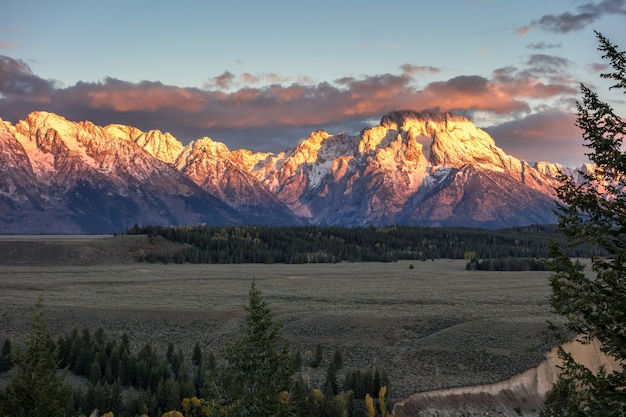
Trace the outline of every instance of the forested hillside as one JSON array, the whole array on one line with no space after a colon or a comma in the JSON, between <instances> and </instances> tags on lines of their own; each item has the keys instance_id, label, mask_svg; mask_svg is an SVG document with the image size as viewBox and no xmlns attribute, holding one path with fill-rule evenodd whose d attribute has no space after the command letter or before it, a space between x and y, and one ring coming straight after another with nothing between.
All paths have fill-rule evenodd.
<instances>
[{"instance_id":1,"label":"forested hillside","mask_svg":"<svg viewBox=\"0 0 626 417\"><path fill-rule=\"evenodd\" d=\"M249 302L236 339L217 354L212 351L207 352L196 342L190 358L185 358L182 350L170 342L164 355L159 353L149 343L138 349L134 348L126 332L117 339L109 336L100 328L93 333L87 327L80 331L76 329L54 341L48 328L42 298L37 302L31 322L31 332L23 350L5 338L0 355L0 377L9 370L5 383L0 384L0 415L37 417L52 416L101 416L184 417L263 417L267 416L340 417L374 416L376 407L382 416L389 416L389 408L386 400L390 383L386 371L364 365L362 369L343 370L343 357L338 349L330 359L318 343L315 354L294 350L280 333L281 325L274 323L272 312L253 282L249 294ZM312 368L326 367L326 377L321 387L311 386L308 376Z\"/></svg>"}]
</instances>

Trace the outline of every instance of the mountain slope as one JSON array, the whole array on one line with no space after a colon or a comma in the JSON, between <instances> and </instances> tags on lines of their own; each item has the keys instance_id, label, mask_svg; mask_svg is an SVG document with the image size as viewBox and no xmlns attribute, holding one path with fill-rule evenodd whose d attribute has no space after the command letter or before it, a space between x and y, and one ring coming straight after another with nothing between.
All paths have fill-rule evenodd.
<instances>
[{"instance_id":1,"label":"mountain slope","mask_svg":"<svg viewBox=\"0 0 626 417\"><path fill-rule=\"evenodd\" d=\"M448 113L436 114L405 111L386 114L378 126L365 129L356 138L343 134L334 136L322 131L315 132L290 152L250 168L251 172L297 214L315 224L357 226L401 223L419 225L471 225L493 228L533 223L548 223L556 221L553 214L555 174L543 163L543 172L507 154L495 145L494 140L464 117Z\"/></svg>"},{"instance_id":2,"label":"mountain slope","mask_svg":"<svg viewBox=\"0 0 626 417\"><path fill-rule=\"evenodd\" d=\"M135 143L110 136L105 130L88 122L73 123L51 113L31 113L27 119L12 126L5 124L0 139L3 147L13 147L21 159L20 165L6 166L6 177L12 179L13 184L3 184L3 190L12 201L27 200L30 204L22 204L6 212L12 219L3 223L2 233L107 233L124 230L134 224L197 224L201 223L224 224L243 224L243 217L220 200L205 192L170 165L153 158Z\"/></svg>"},{"instance_id":3,"label":"mountain slope","mask_svg":"<svg viewBox=\"0 0 626 417\"><path fill-rule=\"evenodd\" d=\"M458 169L453 169L440 184L433 188L423 197L417 194L407 201L403 210L397 218L397 223L434 226L454 226L488 228L497 228L544 223L553 216L554 200L548 196L530 187L520 187L517 180L502 173L482 168L477 168L472 165L466 165Z\"/></svg>"},{"instance_id":4,"label":"mountain slope","mask_svg":"<svg viewBox=\"0 0 626 417\"><path fill-rule=\"evenodd\" d=\"M36 112L14 125L0 122L0 233L106 233L123 230L134 224L262 224L277 225L308 224L351 226L402 224L437 226L472 226L494 228L556 221L552 211L555 196L553 190L559 170L571 172L557 164L542 162L533 166L502 151L490 136L463 117L449 113L422 113L410 111L398 111L384 115L378 125L364 129L357 135L331 134L322 130L315 131L292 149L277 153L256 153L243 149L231 151L224 144L205 137L184 145L171 135L155 130L144 132L131 126L115 125L100 127L88 122L72 122L51 113Z\"/></svg>"},{"instance_id":5,"label":"mountain slope","mask_svg":"<svg viewBox=\"0 0 626 417\"><path fill-rule=\"evenodd\" d=\"M273 225L296 224L300 223L299 219L279 200L259 183L250 173L237 163L237 158L232 156L225 144L213 141L209 138L203 138L192 142L183 149L174 163L179 170L202 188L245 215L249 224L259 223Z\"/></svg>"}]
</instances>

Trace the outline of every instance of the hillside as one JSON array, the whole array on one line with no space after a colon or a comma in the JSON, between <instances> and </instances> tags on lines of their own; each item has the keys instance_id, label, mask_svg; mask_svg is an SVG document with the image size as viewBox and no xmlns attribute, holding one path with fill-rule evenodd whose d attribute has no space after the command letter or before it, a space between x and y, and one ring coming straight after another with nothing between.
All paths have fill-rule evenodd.
<instances>
[{"instance_id":1,"label":"hillside","mask_svg":"<svg viewBox=\"0 0 626 417\"><path fill-rule=\"evenodd\" d=\"M116 236L90 235L79 235L75 236L65 235L51 236L47 235L35 236L0 236L0 266L31 266L38 267L111 265L135 263L142 257L152 254L175 253L184 249L184 245L172 242L160 236L149 237L145 235L120 235Z\"/></svg>"}]
</instances>

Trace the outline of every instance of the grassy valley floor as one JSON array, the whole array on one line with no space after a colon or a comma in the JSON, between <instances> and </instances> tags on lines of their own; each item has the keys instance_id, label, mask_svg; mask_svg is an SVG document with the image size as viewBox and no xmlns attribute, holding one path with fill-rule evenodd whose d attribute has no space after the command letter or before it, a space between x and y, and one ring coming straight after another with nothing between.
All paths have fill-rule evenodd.
<instances>
[{"instance_id":1,"label":"grassy valley floor","mask_svg":"<svg viewBox=\"0 0 626 417\"><path fill-rule=\"evenodd\" d=\"M387 263L190 265L137 263L131 255L147 251L172 249L171 243L142 236L119 236L115 237L0 237L0 292L0 339L8 337L17 342L27 334L30 313L39 295L43 294L51 330L56 336L87 326L94 331L100 326L112 337L127 331L136 347L150 342L163 353L169 341L181 347L189 358L193 345L199 341L205 353L219 348L233 339L241 323L250 283L254 279L292 346L300 350L303 357L320 342L324 348L324 360L318 369L304 368L314 384L323 383L326 366L337 348L344 357L343 371L372 368L386 369L391 379L391 397L402 398L415 392L464 385L473 385L503 380L538 364L555 342L547 331L546 321L550 318L548 272L498 272L466 271L462 260L406 261ZM14 253L7 257L9 246Z\"/></svg>"}]
</instances>

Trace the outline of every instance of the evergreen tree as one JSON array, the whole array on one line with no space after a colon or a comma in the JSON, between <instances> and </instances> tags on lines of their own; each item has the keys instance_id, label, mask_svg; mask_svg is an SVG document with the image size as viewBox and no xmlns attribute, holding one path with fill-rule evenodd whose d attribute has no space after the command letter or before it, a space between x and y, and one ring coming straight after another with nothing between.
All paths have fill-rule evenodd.
<instances>
[{"instance_id":1,"label":"evergreen tree","mask_svg":"<svg viewBox=\"0 0 626 417\"><path fill-rule=\"evenodd\" d=\"M89 378L90 382L94 383L95 384L99 382L102 378L102 374L100 364L98 360L94 360L91 365L90 368Z\"/></svg>"},{"instance_id":2,"label":"evergreen tree","mask_svg":"<svg viewBox=\"0 0 626 417\"><path fill-rule=\"evenodd\" d=\"M192 365L197 367L201 366L203 358L202 351L198 342L196 342L196 343L193 350L192 359Z\"/></svg>"},{"instance_id":3,"label":"evergreen tree","mask_svg":"<svg viewBox=\"0 0 626 417\"><path fill-rule=\"evenodd\" d=\"M343 364L343 359L339 350L336 350L332 360L329 365L327 369L326 378L324 384L324 393L330 392L333 396L339 394L339 385L337 379L337 375Z\"/></svg>"},{"instance_id":4,"label":"evergreen tree","mask_svg":"<svg viewBox=\"0 0 626 417\"><path fill-rule=\"evenodd\" d=\"M560 378L546 394L544 401L544 406L539 416L546 417L555 417L576 416L583 415L579 407L579 401L576 387L574 381Z\"/></svg>"},{"instance_id":5,"label":"evergreen tree","mask_svg":"<svg viewBox=\"0 0 626 417\"><path fill-rule=\"evenodd\" d=\"M24 351L18 350L14 357L15 368L12 372L6 387L0 395L0 415L20 417L60 417L65 415L71 402L71 387L63 381L65 375L58 372L57 350L51 352L50 347L52 340L45 318L45 311L42 297L41 296L35 306L31 321L31 332L26 342Z\"/></svg>"},{"instance_id":6,"label":"evergreen tree","mask_svg":"<svg viewBox=\"0 0 626 417\"><path fill-rule=\"evenodd\" d=\"M337 380L337 374L338 370L332 362L327 369L325 381L323 386L325 395L329 392L332 395L337 395L339 392L339 386Z\"/></svg>"},{"instance_id":7,"label":"evergreen tree","mask_svg":"<svg viewBox=\"0 0 626 417\"><path fill-rule=\"evenodd\" d=\"M119 348L116 344L112 349L108 361L108 366L111 370L112 376L114 380L120 377L120 353Z\"/></svg>"},{"instance_id":8,"label":"evergreen tree","mask_svg":"<svg viewBox=\"0 0 626 417\"><path fill-rule=\"evenodd\" d=\"M602 248L609 256L593 258L591 268L595 276L585 274L583 265L574 262L555 244L553 248L553 268L551 304L555 312L568 318L567 329L585 342L596 339L600 342L602 351L616 360L622 367L621 371L609 373L602 370L596 373L579 363L561 349L560 354L564 361L561 382L554 387L559 390L559 395L547 396L543 415L550 416L555 404L550 404L551 399L559 400L559 410L575 402L576 407L561 415L624 415L626 411L626 183L626 153L622 151L623 140L626 135L626 121L614 113L610 106L600 100L598 94L582 84L583 100L578 105L577 125L582 129L586 147L590 149L588 156L595 165L594 169L579 173L583 179L582 185L575 183L572 177L561 176L562 184L557 189L557 195L563 203L558 206L559 227L573 247L590 242ZM621 52L602 35L596 32L604 58L609 59L614 71L601 76L616 81L612 87L626 92L626 52ZM573 387L576 401L564 401L562 393Z\"/></svg>"},{"instance_id":9,"label":"evergreen tree","mask_svg":"<svg viewBox=\"0 0 626 417\"><path fill-rule=\"evenodd\" d=\"M293 360L287 348L286 342L279 334L280 326L274 323L269 306L262 298L253 280L249 293L249 304L245 309L247 313L238 338L225 354L227 362L217 375L208 379L205 391L211 398L220 403L223 409L229 410L228 415L260 417L277 414L284 405L279 399L279 394L283 391L289 391L293 381Z\"/></svg>"},{"instance_id":10,"label":"evergreen tree","mask_svg":"<svg viewBox=\"0 0 626 417\"><path fill-rule=\"evenodd\" d=\"M159 406L162 410L172 410L178 407L180 404L181 399L179 395L179 386L177 382L172 378L168 378L159 382L156 393L158 398Z\"/></svg>"},{"instance_id":11,"label":"evergreen tree","mask_svg":"<svg viewBox=\"0 0 626 417\"><path fill-rule=\"evenodd\" d=\"M122 387L119 379L116 379L111 386L110 395L110 400L108 410L114 413L114 415L120 415L123 409L123 396Z\"/></svg>"},{"instance_id":12,"label":"evergreen tree","mask_svg":"<svg viewBox=\"0 0 626 417\"><path fill-rule=\"evenodd\" d=\"M2 348L0 355L0 372L5 372L11 369L13 365L11 357L11 343L9 338L4 340Z\"/></svg>"},{"instance_id":13,"label":"evergreen tree","mask_svg":"<svg viewBox=\"0 0 626 417\"><path fill-rule=\"evenodd\" d=\"M343 365L343 358L340 351L338 350L336 350L333 356L332 364L337 371L340 370Z\"/></svg>"},{"instance_id":14,"label":"evergreen tree","mask_svg":"<svg viewBox=\"0 0 626 417\"><path fill-rule=\"evenodd\" d=\"M314 357L310 364L311 368L315 368L319 367L322 361L323 357L323 348L321 344L317 342L316 347L315 355Z\"/></svg>"},{"instance_id":15,"label":"evergreen tree","mask_svg":"<svg viewBox=\"0 0 626 417\"><path fill-rule=\"evenodd\" d=\"M173 361L174 355L174 346L172 342L169 342L167 347L166 356L168 363L170 363L170 365Z\"/></svg>"},{"instance_id":16,"label":"evergreen tree","mask_svg":"<svg viewBox=\"0 0 626 417\"><path fill-rule=\"evenodd\" d=\"M171 363L171 370L175 377L178 377L184 367L183 361L184 361L182 350L179 348L173 356Z\"/></svg>"}]
</instances>

